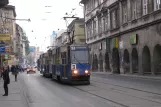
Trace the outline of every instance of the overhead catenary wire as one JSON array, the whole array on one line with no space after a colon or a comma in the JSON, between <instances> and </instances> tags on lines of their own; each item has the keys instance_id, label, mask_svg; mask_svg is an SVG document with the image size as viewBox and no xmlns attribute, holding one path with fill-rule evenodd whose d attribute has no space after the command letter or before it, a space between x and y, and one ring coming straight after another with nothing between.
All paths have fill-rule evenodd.
<instances>
[{"instance_id":1,"label":"overhead catenary wire","mask_svg":"<svg viewBox=\"0 0 161 107\"><path fill-rule=\"evenodd\" d=\"M73 17L77 16L77 14L73 12L79 8L72 8L72 10L68 13L67 11L65 14L66 17L70 17L75 16ZM67 28L68 26L70 21L74 20L72 19L66 19L65 22ZM41 46L42 49L43 47L43 46L45 43L47 39L46 37L48 37L47 35L44 39L44 41ZM64 19L63 16L60 20Z\"/></svg>"}]
</instances>

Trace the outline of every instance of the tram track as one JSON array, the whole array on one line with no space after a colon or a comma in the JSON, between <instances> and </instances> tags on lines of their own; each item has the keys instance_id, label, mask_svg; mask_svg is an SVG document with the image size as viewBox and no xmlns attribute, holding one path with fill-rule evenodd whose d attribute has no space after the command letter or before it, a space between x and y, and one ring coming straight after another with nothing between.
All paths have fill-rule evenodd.
<instances>
[{"instance_id":1,"label":"tram track","mask_svg":"<svg viewBox=\"0 0 161 107\"><path fill-rule=\"evenodd\" d=\"M95 94L91 92L77 87L78 86L72 86L75 88L79 90L92 95L103 99L118 105L118 107L121 107L119 106L124 107L130 107L130 106L120 103L108 98L103 97L99 95ZM113 91L124 95L132 96L131 97L137 98L148 101L155 103L161 104L161 102L147 99L148 98L137 97L133 95L122 93L124 92ZM91 84L91 86L93 86L104 90L108 90L108 89L96 86L96 85ZM112 89L117 90L119 89L114 89L114 88ZM114 85L112 86L116 86L118 85ZM155 95L159 95L157 94L155 93ZM91 81L93 81L92 79ZM99 83L101 83L100 81ZM124 86L123 88L125 88ZM144 92L143 90L142 92ZM121 85L121 87L122 87L122 86ZM130 87L130 89L131 89L131 88ZM138 90L137 89L137 91L138 91ZM115 106L114 105L114 107L115 107Z\"/></svg>"},{"instance_id":2,"label":"tram track","mask_svg":"<svg viewBox=\"0 0 161 107\"><path fill-rule=\"evenodd\" d=\"M161 104L161 102L152 100L145 98L139 97L129 94L126 93L121 90L114 88L112 88L114 92L116 92L121 94L126 95L137 98L144 100L150 101L156 103ZM104 88L101 87L101 89L105 90L109 90L108 89ZM153 94L156 96L157 95L158 97L158 94ZM145 91L141 91L139 92L143 92ZM93 86L95 86L94 84ZM98 87L97 85L96 87ZM137 91L138 91L138 90L137 89ZM120 92L118 92L118 91L119 91ZM147 92L146 91L146 93L147 93ZM151 94L152 94L152 93L151 92ZM160 97L161 97L161 96L160 95ZM100 87L99 87L99 88L100 88Z\"/></svg>"},{"instance_id":3,"label":"tram track","mask_svg":"<svg viewBox=\"0 0 161 107\"><path fill-rule=\"evenodd\" d=\"M77 86L71 86L74 88L83 92L91 95L96 97L107 101L111 104L115 106L112 107L129 107L131 106L121 103L123 102L116 101L113 99L104 97L101 95L97 94L93 92L95 90L86 90L81 88ZM138 91L148 93L155 95L161 95L161 94L153 92L151 92L135 88L128 87L115 84L113 84L105 82L94 80L91 79L91 86L98 88L100 88L102 90L109 90L110 88L109 89L101 87L100 87L96 84L93 83L100 83L113 86L120 87L124 88ZM138 97L134 95L127 94L121 90L118 89L114 87L113 89L112 87L113 91L114 92L115 92L126 95L140 99L148 101L155 103L161 104L161 102L152 100L147 98Z\"/></svg>"},{"instance_id":4,"label":"tram track","mask_svg":"<svg viewBox=\"0 0 161 107\"><path fill-rule=\"evenodd\" d=\"M117 102L111 99L103 97L104 96L102 96L91 92L89 92L94 90L90 90L90 91L82 89L76 86L73 86L73 88L75 88L79 90L94 96L101 98L110 102L118 106L113 106L115 107L130 107L130 106L123 104L119 102ZM156 96L160 96L161 98L161 94L159 93L152 92L139 89L135 88L127 87L119 85L109 83L105 82L95 81L97 80L91 80L91 82L100 83L113 86L124 88L128 89L142 92L152 94ZM147 99L149 98L138 97L134 95L128 94L124 92L122 91L124 90L120 90L116 88L112 88L113 90L113 92L120 93L121 94L130 96L136 98L148 101L155 103L161 104L161 102L153 100ZM109 90L109 89L101 87L98 86L91 83L90 85L94 87L100 88L102 90Z\"/></svg>"},{"instance_id":5,"label":"tram track","mask_svg":"<svg viewBox=\"0 0 161 107\"><path fill-rule=\"evenodd\" d=\"M107 84L105 85L110 85L123 88L134 90L138 91L152 94L156 95L160 95L161 97L161 94L159 93L152 92L143 90L136 88L129 87L118 85L105 82L95 81L97 80L90 80L97 83Z\"/></svg>"},{"instance_id":6,"label":"tram track","mask_svg":"<svg viewBox=\"0 0 161 107\"><path fill-rule=\"evenodd\" d=\"M74 88L89 94L97 97L103 99L112 103L115 105L118 105L113 107L131 107L124 104L117 102L111 99L106 98L101 96L88 91L82 89L75 86L73 86Z\"/></svg>"}]
</instances>

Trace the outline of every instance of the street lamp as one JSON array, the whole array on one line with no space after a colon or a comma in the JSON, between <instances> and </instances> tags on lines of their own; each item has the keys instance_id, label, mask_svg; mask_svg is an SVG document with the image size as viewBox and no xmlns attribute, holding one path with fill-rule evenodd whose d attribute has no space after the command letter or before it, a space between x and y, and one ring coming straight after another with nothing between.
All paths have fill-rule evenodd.
<instances>
[{"instance_id":1,"label":"street lamp","mask_svg":"<svg viewBox=\"0 0 161 107\"><path fill-rule=\"evenodd\" d=\"M17 19L7 18L5 19L17 20L22 21L26 21L31 22L31 19Z\"/></svg>"},{"instance_id":2,"label":"street lamp","mask_svg":"<svg viewBox=\"0 0 161 107\"><path fill-rule=\"evenodd\" d=\"M13 20L26 21L31 22L31 21L30 17L29 19L17 19L13 18L1 17L3 18Z\"/></svg>"}]
</instances>

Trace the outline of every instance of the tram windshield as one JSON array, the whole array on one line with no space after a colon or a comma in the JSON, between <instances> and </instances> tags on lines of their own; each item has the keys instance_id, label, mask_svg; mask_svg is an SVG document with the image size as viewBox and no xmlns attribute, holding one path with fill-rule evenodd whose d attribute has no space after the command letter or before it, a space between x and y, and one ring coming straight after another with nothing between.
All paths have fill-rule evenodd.
<instances>
[{"instance_id":1,"label":"tram windshield","mask_svg":"<svg viewBox=\"0 0 161 107\"><path fill-rule=\"evenodd\" d=\"M71 56L72 60L71 58L72 62L73 63L88 63L89 58L88 57L88 51L73 51L71 52Z\"/></svg>"}]
</instances>

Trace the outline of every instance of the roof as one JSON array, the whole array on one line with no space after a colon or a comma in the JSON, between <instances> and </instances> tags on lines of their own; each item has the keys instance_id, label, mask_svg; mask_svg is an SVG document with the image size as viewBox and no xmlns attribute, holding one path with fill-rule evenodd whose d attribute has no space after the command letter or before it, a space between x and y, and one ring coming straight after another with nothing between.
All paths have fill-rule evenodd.
<instances>
[{"instance_id":1,"label":"roof","mask_svg":"<svg viewBox=\"0 0 161 107\"><path fill-rule=\"evenodd\" d=\"M80 22L84 23L85 19L84 21L84 18L78 18L80 19L76 19L71 22L68 27L69 28L71 28L74 24L78 22L79 23Z\"/></svg>"},{"instance_id":2,"label":"roof","mask_svg":"<svg viewBox=\"0 0 161 107\"><path fill-rule=\"evenodd\" d=\"M18 16L16 14L15 6L9 5L7 5L2 8L7 9L9 9L13 10L14 16L14 17Z\"/></svg>"},{"instance_id":3,"label":"roof","mask_svg":"<svg viewBox=\"0 0 161 107\"><path fill-rule=\"evenodd\" d=\"M81 0L80 3L83 4L84 4L86 0Z\"/></svg>"},{"instance_id":4,"label":"roof","mask_svg":"<svg viewBox=\"0 0 161 107\"><path fill-rule=\"evenodd\" d=\"M89 0L81 0L80 3L82 4L86 4Z\"/></svg>"}]
</instances>

